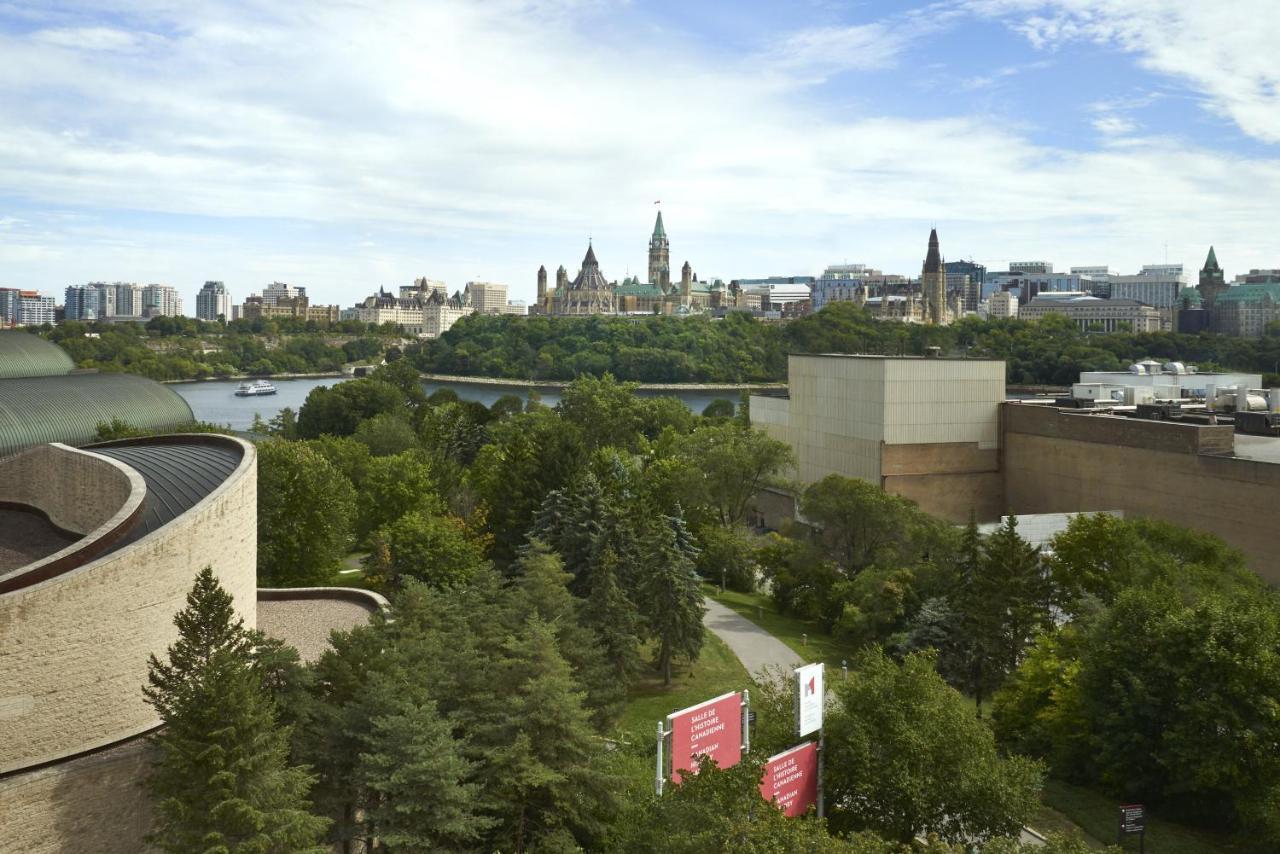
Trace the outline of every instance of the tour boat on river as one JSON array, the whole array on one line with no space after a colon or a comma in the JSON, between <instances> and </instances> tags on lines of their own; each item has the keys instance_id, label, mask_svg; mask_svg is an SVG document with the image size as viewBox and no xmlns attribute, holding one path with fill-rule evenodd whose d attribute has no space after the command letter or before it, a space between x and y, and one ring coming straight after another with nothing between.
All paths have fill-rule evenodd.
<instances>
[{"instance_id":1,"label":"tour boat on river","mask_svg":"<svg viewBox=\"0 0 1280 854\"><path fill-rule=\"evenodd\" d=\"M235 392L236 396L246 397L251 396L272 395L277 393L277 389L273 384L266 380L257 380L251 383L245 382L240 384Z\"/></svg>"}]
</instances>

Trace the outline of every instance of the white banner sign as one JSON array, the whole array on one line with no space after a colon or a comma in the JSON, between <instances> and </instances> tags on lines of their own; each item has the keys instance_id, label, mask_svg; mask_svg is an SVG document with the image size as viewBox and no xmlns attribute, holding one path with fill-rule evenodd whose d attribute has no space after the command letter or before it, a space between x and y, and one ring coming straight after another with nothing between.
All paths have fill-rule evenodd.
<instances>
[{"instance_id":1,"label":"white banner sign","mask_svg":"<svg viewBox=\"0 0 1280 854\"><path fill-rule=\"evenodd\" d=\"M794 671L796 676L796 708L797 736L802 737L820 729L823 723L824 703L824 663L817 663L800 667Z\"/></svg>"}]
</instances>

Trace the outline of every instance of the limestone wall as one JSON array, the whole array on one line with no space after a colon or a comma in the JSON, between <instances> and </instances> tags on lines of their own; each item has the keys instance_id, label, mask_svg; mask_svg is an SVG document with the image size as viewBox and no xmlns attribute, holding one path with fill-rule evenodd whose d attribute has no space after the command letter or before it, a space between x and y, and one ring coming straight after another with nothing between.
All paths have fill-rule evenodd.
<instances>
[{"instance_id":1,"label":"limestone wall","mask_svg":"<svg viewBox=\"0 0 1280 854\"><path fill-rule=\"evenodd\" d=\"M81 535L90 533L111 519L129 500L131 493L139 490L141 479L118 462L59 444L38 446L0 462L0 502L9 502L39 509L59 528Z\"/></svg>"},{"instance_id":2,"label":"limestone wall","mask_svg":"<svg viewBox=\"0 0 1280 854\"><path fill-rule=\"evenodd\" d=\"M0 829L4 829L1 849L29 854L135 854L148 850L143 841L150 824L149 800L140 783L145 778L149 749L144 736L106 750L33 770L0 777Z\"/></svg>"},{"instance_id":3,"label":"limestone wall","mask_svg":"<svg viewBox=\"0 0 1280 854\"><path fill-rule=\"evenodd\" d=\"M172 616L182 608L197 571L210 564L248 625L256 625L256 462L252 445L240 443L245 451L240 464L230 477L193 508L142 539L79 568L34 585L0 595L0 732L0 774L116 742L153 728L159 722L141 694L149 654L163 655L177 635ZM221 436L213 441L239 441Z\"/></svg>"}]
</instances>

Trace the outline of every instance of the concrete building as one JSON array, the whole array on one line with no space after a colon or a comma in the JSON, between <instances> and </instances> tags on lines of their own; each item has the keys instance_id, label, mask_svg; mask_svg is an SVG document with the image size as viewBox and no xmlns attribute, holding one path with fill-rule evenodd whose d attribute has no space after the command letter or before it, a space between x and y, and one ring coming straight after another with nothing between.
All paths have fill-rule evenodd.
<instances>
[{"instance_id":1,"label":"concrete building","mask_svg":"<svg viewBox=\"0 0 1280 854\"><path fill-rule=\"evenodd\" d=\"M292 300L301 297L306 297L306 286L294 286L286 283L274 282L264 288L261 295L262 302L267 305L274 306L282 299Z\"/></svg>"},{"instance_id":2,"label":"concrete building","mask_svg":"<svg viewBox=\"0 0 1280 854\"><path fill-rule=\"evenodd\" d=\"M227 321L233 320L231 310L232 298L224 283L220 281L206 281L198 293L196 300L196 317L202 321L215 322L221 318Z\"/></svg>"},{"instance_id":3,"label":"concrete building","mask_svg":"<svg viewBox=\"0 0 1280 854\"><path fill-rule=\"evenodd\" d=\"M1017 318L1019 314L1019 306L1016 297L1008 291L998 291L990 296L987 301L987 308L988 317L995 319L1004 319Z\"/></svg>"},{"instance_id":4,"label":"concrete building","mask_svg":"<svg viewBox=\"0 0 1280 854\"><path fill-rule=\"evenodd\" d=\"M833 302L865 302L868 298L898 291L910 283L908 278L896 274L886 275L882 271L863 264L829 265L811 285L811 308L816 311Z\"/></svg>"},{"instance_id":5,"label":"concrete building","mask_svg":"<svg viewBox=\"0 0 1280 854\"><path fill-rule=\"evenodd\" d=\"M1140 273L1135 275L1117 275L1111 277L1111 298L1116 299L1131 299L1159 309L1170 310L1177 306L1179 295L1186 283L1181 265L1145 265Z\"/></svg>"},{"instance_id":6,"label":"concrete building","mask_svg":"<svg viewBox=\"0 0 1280 854\"><path fill-rule=\"evenodd\" d=\"M1025 261L1023 262L1011 262L1009 265L1009 271L1015 273L1030 276L1040 276L1054 274L1053 263L1044 261Z\"/></svg>"},{"instance_id":7,"label":"concrete building","mask_svg":"<svg viewBox=\"0 0 1280 854\"><path fill-rule=\"evenodd\" d=\"M8 288L0 288L0 327L38 326L44 324L53 324L56 319L56 307L54 297L40 295L37 291Z\"/></svg>"},{"instance_id":8,"label":"concrete building","mask_svg":"<svg viewBox=\"0 0 1280 854\"><path fill-rule=\"evenodd\" d=\"M182 316L182 301L176 288L166 285L150 284L143 287L142 292L142 316L148 318L161 316L170 317Z\"/></svg>"},{"instance_id":9,"label":"concrete building","mask_svg":"<svg viewBox=\"0 0 1280 854\"><path fill-rule=\"evenodd\" d=\"M1162 318L1158 310L1133 300L1112 298L1104 300L1097 297L1082 295L1065 298L1055 298L1041 295L1019 309L1019 318L1029 320L1038 320L1049 314L1061 314L1071 319L1084 331L1112 332L1122 330L1137 332L1159 332L1162 326Z\"/></svg>"},{"instance_id":10,"label":"concrete building","mask_svg":"<svg viewBox=\"0 0 1280 854\"><path fill-rule=\"evenodd\" d=\"M796 477L807 484L832 474L863 478L894 494L914 499L927 511L955 521L966 521L972 511L985 519L999 514L999 405L1004 399L1004 362L993 360L966 360L836 355L790 355L788 362L788 391L785 397L753 395L750 399L751 424L792 447L796 455Z\"/></svg>"},{"instance_id":11,"label":"concrete building","mask_svg":"<svg viewBox=\"0 0 1280 854\"><path fill-rule=\"evenodd\" d=\"M485 282L468 282L465 287L464 293L475 312L485 314L500 314L507 313L508 299L508 287L504 284Z\"/></svg>"},{"instance_id":12,"label":"concrete building","mask_svg":"<svg viewBox=\"0 0 1280 854\"><path fill-rule=\"evenodd\" d=\"M794 448L798 481L809 484L831 473L861 478L916 501L926 512L962 524L974 514L981 523L1009 514L1116 512L1128 517L1150 517L1216 535L1243 552L1251 568L1270 583L1280 583L1280 502L1280 437L1236 434L1233 425L1213 423L1206 415L1180 420L1146 419L1132 406L1060 407L1048 401L1005 401L1003 362L844 356L791 356L789 363L788 395L750 397L751 423ZM771 489L756 498L757 521L774 528L795 515L794 498ZM1209 378L1223 384L1233 378L1185 373L1176 380L1189 392ZM1169 375L1147 374L1151 383L1169 383ZM1235 377L1250 388L1257 375ZM1103 380L1106 375L1084 374L1081 381ZM1137 383L1143 378L1135 373L1123 380Z\"/></svg>"}]
</instances>

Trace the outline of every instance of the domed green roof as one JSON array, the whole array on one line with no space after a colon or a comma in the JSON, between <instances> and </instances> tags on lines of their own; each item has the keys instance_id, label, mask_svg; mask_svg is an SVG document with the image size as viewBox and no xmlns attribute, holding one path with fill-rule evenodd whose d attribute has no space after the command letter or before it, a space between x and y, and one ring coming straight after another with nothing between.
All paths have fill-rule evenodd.
<instances>
[{"instance_id":1,"label":"domed green roof","mask_svg":"<svg viewBox=\"0 0 1280 854\"><path fill-rule=\"evenodd\" d=\"M1192 305L1199 305L1202 301L1202 295L1196 287L1192 286L1188 286L1183 288L1179 293L1178 297L1178 301L1189 300Z\"/></svg>"},{"instance_id":2,"label":"domed green roof","mask_svg":"<svg viewBox=\"0 0 1280 854\"><path fill-rule=\"evenodd\" d=\"M58 346L36 335L23 331L0 331L0 378L32 377L65 375L75 368L71 358Z\"/></svg>"}]
</instances>

